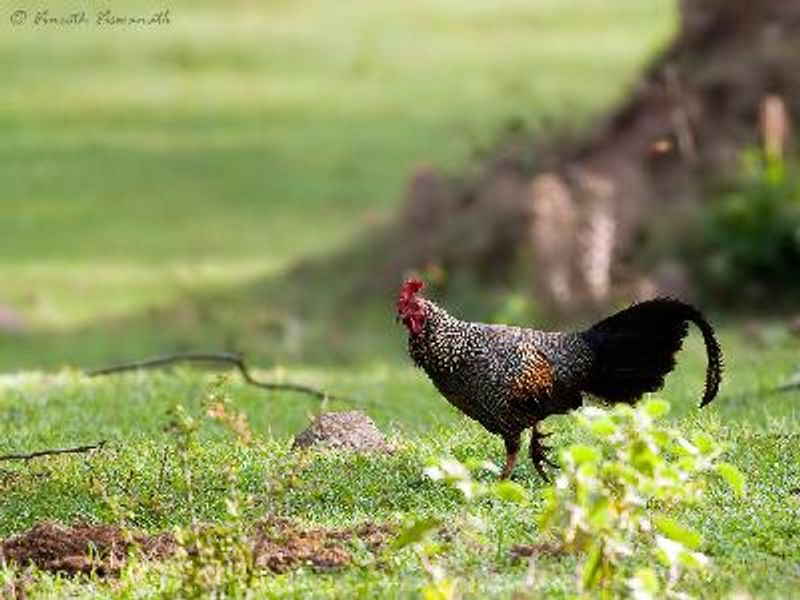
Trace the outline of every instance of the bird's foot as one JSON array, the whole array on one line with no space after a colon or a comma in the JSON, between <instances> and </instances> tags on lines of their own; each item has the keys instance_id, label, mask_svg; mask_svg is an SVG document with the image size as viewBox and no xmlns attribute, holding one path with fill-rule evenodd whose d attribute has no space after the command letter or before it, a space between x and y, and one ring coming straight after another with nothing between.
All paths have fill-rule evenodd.
<instances>
[{"instance_id":1,"label":"bird's foot","mask_svg":"<svg viewBox=\"0 0 800 600\"><path fill-rule=\"evenodd\" d=\"M545 482L549 482L550 478L543 465L547 465L553 468L558 468L558 465L549 458L546 452L552 449L542 444L541 440L553 434L551 433L541 433L534 427L531 434L530 451L530 457L534 467L539 475Z\"/></svg>"}]
</instances>

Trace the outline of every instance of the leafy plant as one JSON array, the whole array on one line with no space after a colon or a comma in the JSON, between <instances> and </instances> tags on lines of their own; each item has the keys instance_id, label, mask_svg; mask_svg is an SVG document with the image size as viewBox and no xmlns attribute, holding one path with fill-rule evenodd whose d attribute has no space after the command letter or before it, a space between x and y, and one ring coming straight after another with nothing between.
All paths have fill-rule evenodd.
<instances>
[{"instance_id":1,"label":"leafy plant","mask_svg":"<svg viewBox=\"0 0 800 600\"><path fill-rule=\"evenodd\" d=\"M703 539L699 533L677 521L671 514L677 507L700 502L713 474L719 475L739 494L743 494L744 478L735 466L720 460L723 448L708 435L699 431L688 437L678 430L660 425L657 420L668 412L669 404L658 400L649 400L636 409L621 404L610 411L588 408L579 413L578 422L594 441L593 445L573 444L562 453L563 470L546 493L546 505L541 518L542 533L554 535L565 549L584 554L585 558L580 567L579 589L583 592L597 592L604 596L621 593L625 586L638 598L662 596L679 597L678 589L683 573L707 568L710 559L700 551ZM630 557L642 558L642 553L654 559L651 566L640 567L632 572Z\"/></svg>"},{"instance_id":2,"label":"leafy plant","mask_svg":"<svg viewBox=\"0 0 800 600\"><path fill-rule=\"evenodd\" d=\"M201 425L200 421L189 413L183 405L178 404L170 412L170 420L165 429L172 436L175 446L175 452L178 457L186 495L186 502L191 515L191 520L193 524L197 522L195 498L195 479L192 467L192 461L198 445L198 433Z\"/></svg>"},{"instance_id":3,"label":"leafy plant","mask_svg":"<svg viewBox=\"0 0 800 600\"><path fill-rule=\"evenodd\" d=\"M528 490L515 482L508 480L496 480L489 483L484 483L474 479L473 473L481 469L487 470L497 475L499 471L496 465L490 462L469 461L465 464L453 458L444 458L425 469L425 474L432 479L438 481L443 481L461 492L465 500L472 501L489 496L523 505L529 502Z\"/></svg>"},{"instance_id":4,"label":"leafy plant","mask_svg":"<svg viewBox=\"0 0 800 600\"><path fill-rule=\"evenodd\" d=\"M246 526L241 517L241 507L235 498L230 498L226 500L227 517L224 522L211 525L195 525L178 531L177 536L179 547L180 569L180 591L187 597L217 596L222 597L245 597L256 575L253 553L247 535Z\"/></svg>"},{"instance_id":5,"label":"leafy plant","mask_svg":"<svg viewBox=\"0 0 800 600\"><path fill-rule=\"evenodd\" d=\"M229 465L226 475L227 491L225 499L225 519L221 523L200 525L196 521L193 504L195 478L191 466L192 453L197 443L198 432L203 422L189 415L183 407L179 405L175 408L171 428L175 436L177 451L180 457L187 493L187 501L191 506L193 518L191 526L177 531L176 537L179 545L179 554L181 559L180 592L187 597L215 596L226 597L246 597L256 574L253 553L248 539L247 526L243 516L243 510L252 504L252 499L239 491L237 484L240 469L234 464ZM219 423L234 435L238 446L243 447L252 443L252 434L245 415L234 410L226 389L227 379L223 376L217 379L210 388L205 416Z\"/></svg>"},{"instance_id":6,"label":"leafy plant","mask_svg":"<svg viewBox=\"0 0 800 600\"><path fill-rule=\"evenodd\" d=\"M412 547L429 580L422 590L422 597L426 600L449 600L456 597L456 583L447 573L441 562L437 560L444 552L446 546L430 540L431 535L442 527L442 521L434 517L420 517L410 520L400 532L392 545L393 549ZM474 479L473 473L480 469L488 470L495 474L500 473L495 464L487 462L469 461L465 464L453 458L442 458L425 469L425 475L436 481L441 481L459 491L469 506L481 498L492 497L522 505L529 504L529 496L527 490L518 484L507 480L484 483ZM483 529L483 524L477 516L470 514L466 518L474 529Z\"/></svg>"},{"instance_id":7,"label":"leafy plant","mask_svg":"<svg viewBox=\"0 0 800 600\"><path fill-rule=\"evenodd\" d=\"M740 174L718 202L712 204L701 225L699 250L704 253L703 274L715 286L724 290L751 290L764 293L772 289L800 291L800 284L796 275L800 269L800 164L796 161L783 159L781 155L760 150L753 150L745 153Z\"/></svg>"}]
</instances>

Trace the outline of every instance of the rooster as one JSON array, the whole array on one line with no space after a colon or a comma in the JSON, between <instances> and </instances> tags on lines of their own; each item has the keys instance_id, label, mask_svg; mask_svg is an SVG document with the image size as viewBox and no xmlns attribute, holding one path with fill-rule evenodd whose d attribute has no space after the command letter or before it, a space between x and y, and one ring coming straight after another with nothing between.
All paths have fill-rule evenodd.
<instances>
[{"instance_id":1,"label":"rooster","mask_svg":"<svg viewBox=\"0 0 800 600\"><path fill-rule=\"evenodd\" d=\"M665 376L675 367L675 355L681 348L690 322L698 326L704 339L708 360L704 393L700 405L705 406L717 395L722 375L722 355L712 327L700 312L693 306L672 298L660 298L635 304L583 331L570 333L548 332L512 326L477 323L460 320L420 294L425 284L417 279L410 279L402 285L397 303L397 319L407 328L409 354L416 365L424 370L440 393L455 407L504 439L507 458L500 478L509 478L516 463L523 431L531 429L529 454L535 469L544 480L549 480L543 465L557 466L547 457L538 424L549 415L566 413L581 406L585 394L591 394L608 403L634 404L644 393L658 390L663 386Z\"/></svg>"}]
</instances>

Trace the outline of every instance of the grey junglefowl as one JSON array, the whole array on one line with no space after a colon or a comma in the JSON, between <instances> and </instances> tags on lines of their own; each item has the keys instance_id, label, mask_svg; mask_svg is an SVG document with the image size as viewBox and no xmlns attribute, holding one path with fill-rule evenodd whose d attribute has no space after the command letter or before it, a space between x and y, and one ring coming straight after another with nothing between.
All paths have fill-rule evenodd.
<instances>
[{"instance_id":1,"label":"grey junglefowl","mask_svg":"<svg viewBox=\"0 0 800 600\"><path fill-rule=\"evenodd\" d=\"M523 431L531 428L530 457L536 470L543 479L549 479L543 465L557 466L547 458L538 426L547 416L569 412L581 406L586 393L609 403L634 404L644 393L656 391L663 386L665 376L675 367L675 355L681 348L690 322L698 326L704 339L708 360L704 393L700 405L705 406L716 396L721 381L723 362L720 348L711 325L695 307L675 299L661 298L637 303L582 331L568 333L539 331L520 327L469 322L458 319L419 294L425 285L419 279L410 279L402 285L397 303L397 319L408 329L408 351L415 364L424 370L440 393L455 407L480 423L489 431L502 437L505 443L506 461L501 477L509 478L515 465Z\"/></svg>"}]
</instances>

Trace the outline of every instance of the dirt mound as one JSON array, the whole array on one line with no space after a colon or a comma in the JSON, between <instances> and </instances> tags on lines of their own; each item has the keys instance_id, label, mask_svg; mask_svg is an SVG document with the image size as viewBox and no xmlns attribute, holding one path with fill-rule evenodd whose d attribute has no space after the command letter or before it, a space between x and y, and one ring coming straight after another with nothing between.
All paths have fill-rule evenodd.
<instances>
[{"instance_id":1,"label":"dirt mound","mask_svg":"<svg viewBox=\"0 0 800 600\"><path fill-rule=\"evenodd\" d=\"M161 560L174 556L179 547L175 538L170 532L151 535L127 532L119 527L104 525L91 526L87 525L67 526L47 521L38 524L27 531L0 542L0 564L13 563L23 566L34 565L43 570L73 575L94 573L100 576L112 576L117 575L127 559L130 550L134 548L146 559ZM340 568L351 563L350 543L357 538L370 550L374 552L381 548L392 532L392 527L368 523L354 528L303 528L289 519L274 517L256 523L248 536L256 566L277 573L281 573L304 566L320 569Z\"/></svg>"},{"instance_id":2,"label":"dirt mound","mask_svg":"<svg viewBox=\"0 0 800 600\"><path fill-rule=\"evenodd\" d=\"M316 569L324 570L343 567L350 563L351 555L346 546L354 539L359 539L373 552L379 549L391 533L391 527L369 523L355 528L336 529L318 528L302 529L288 519L273 518L256 524L252 536L254 558L256 566L280 573L303 566L311 566Z\"/></svg>"},{"instance_id":3,"label":"dirt mound","mask_svg":"<svg viewBox=\"0 0 800 600\"><path fill-rule=\"evenodd\" d=\"M371 452L389 452L394 449L387 441L383 434L368 416L358 411L345 411L343 412L332 412L323 414L313 421L311 425L295 437L293 448L300 448L321 447L337 450Z\"/></svg>"},{"instance_id":4,"label":"dirt mound","mask_svg":"<svg viewBox=\"0 0 800 600\"><path fill-rule=\"evenodd\" d=\"M0 561L22 565L34 564L41 569L73 575L93 572L102 576L116 574L126 560L130 549L135 548L147 559L160 559L172 555L177 547L174 537L166 533L151 536L141 533L130 533L118 527L103 525L79 525L71 527L52 522L45 521L22 533L0 542Z\"/></svg>"}]
</instances>

